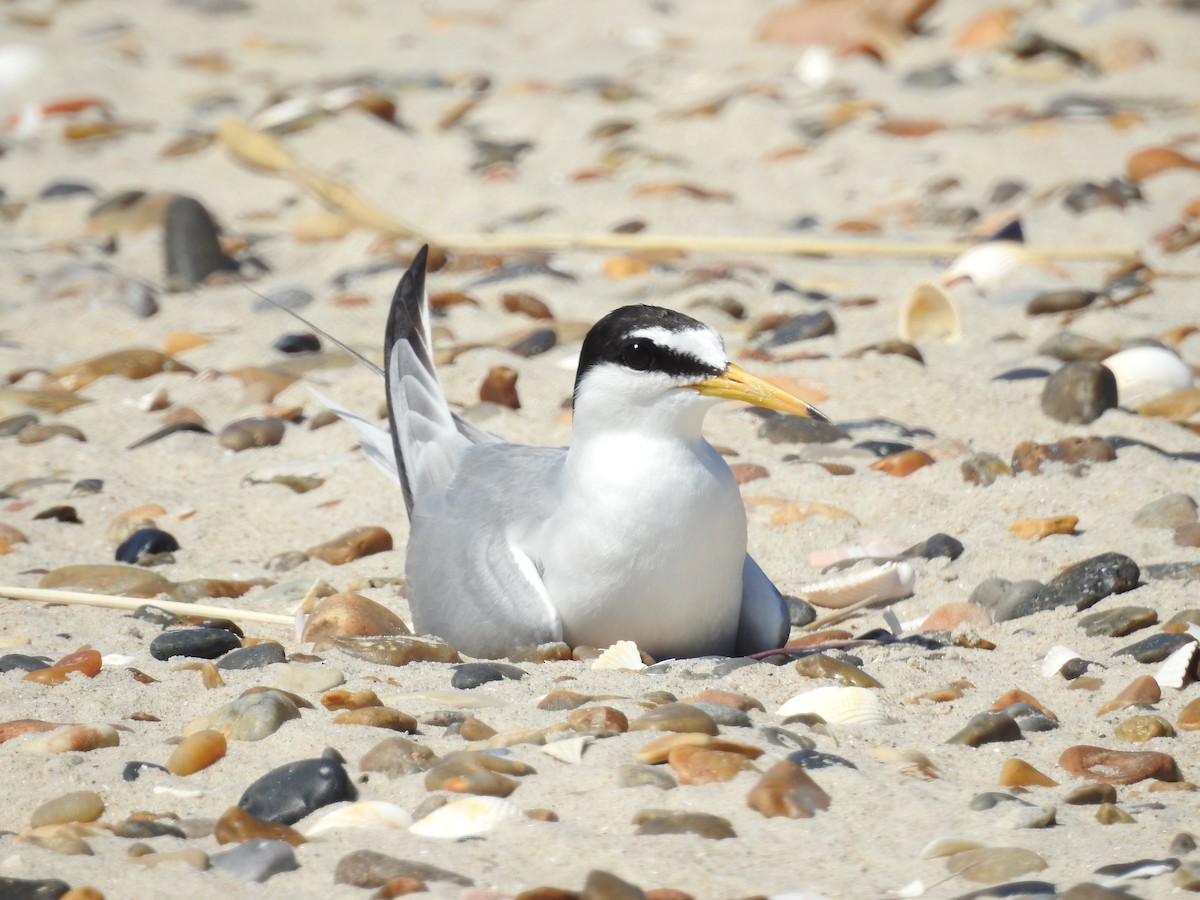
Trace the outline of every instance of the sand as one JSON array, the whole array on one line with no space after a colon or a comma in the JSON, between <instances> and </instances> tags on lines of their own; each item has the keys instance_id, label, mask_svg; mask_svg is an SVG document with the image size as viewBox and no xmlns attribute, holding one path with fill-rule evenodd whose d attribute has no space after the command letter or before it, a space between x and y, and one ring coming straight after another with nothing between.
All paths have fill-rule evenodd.
<instances>
[{"instance_id":1,"label":"sand","mask_svg":"<svg viewBox=\"0 0 1200 900\"><path fill-rule=\"evenodd\" d=\"M526 360L497 347L533 322L502 310L503 293L526 290L545 300L560 322L586 325L621 303L650 302L687 310L720 329L734 357L755 344L748 325L767 315L832 310L838 331L745 366L808 387L835 422L882 417L933 433L910 439L940 460L902 479L875 472L842 441L828 458L856 468L848 478L783 459L814 448L764 441L757 417L732 404L708 416L709 439L771 474L746 486L751 551L785 593L819 577L808 554L833 547L952 534L966 547L958 560L917 561L915 594L892 608L904 623L967 597L985 577L1048 580L1072 562L1116 550L1142 565L1198 559L1165 528L1135 528L1134 512L1168 492L1198 490L1197 435L1172 423L1116 408L1089 425L1064 425L1041 412L1042 380L994 381L1014 366L1059 366L1036 349L1061 329L1113 343L1195 323L1195 249L1166 255L1155 240L1200 190L1195 170L1171 170L1141 184L1142 201L1075 214L1062 201L1070 186L1120 177L1133 151L1195 140L1194 15L1169 5L1055 5L1023 15L1022 25L1101 60L1132 38L1156 55L1130 68L1078 69L1053 54L1022 62L1002 50L963 52L952 45L977 5L943 0L886 62L836 57L827 80L799 78L803 50L755 41L754 28L771 4L687 4L295 4L261 1L222 15L177 2L137 8L99 0L33 11L3 39L39 48L45 68L0 99L7 115L26 103L87 94L103 100L113 121L134 126L115 139L67 142L62 123L99 121L95 109L7 134L2 184L11 216L0 238L0 372L33 389L44 371L123 347L160 347L172 332L198 332L212 341L178 356L200 374L101 379L80 392L92 402L54 417L86 435L29 445L2 438L2 482L53 478L0 504L0 520L28 537L0 559L0 583L29 588L58 566L111 563L110 519L143 503L162 504L157 523L182 545L162 575L353 585L406 617L401 585L407 525L399 492L356 449L348 427L291 425L281 445L234 454L194 433L127 450L162 421L138 403L153 390L199 412L212 429L256 412L231 370L283 361L270 342L300 327L237 283L158 295L159 313L142 319L111 299L48 296L48 279L66 263L90 260L158 287L164 280L161 227L119 236L110 254L87 231L89 210L121 189L194 195L267 271L251 281L254 292L299 285L315 295L306 317L375 359L397 268L334 285L335 275L416 246L359 227L337 241L299 242L293 230L322 207L289 180L240 165L219 143L177 157L162 151L189 128L208 133L224 115L251 117L278 96L309 97L355 76L371 76L398 104L399 127L350 108L281 137L288 150L427 234L604 232L637 218L650 234L948 242L1019 214L1031 246L1130 249L1159 273L1149 297L1064 319L1025 315L1029 290L1100 287L1114 262L1058 259L1054 270L1027 266L1004 285L951 287L963 331L959 342L917 341L924 360L852 351L895 336L903 297L916 282L940 278L951 258L694 253L627 280L605 277L606 253L569 249L548 259L572 280L536 275L476 287L479 270L431 275L431 288L471 295L438 323L441 346L482 343L441 370L450 400L516 442L564 445L577 341ZM255 671L226 673L226 687L204 691L198 674L149 657L155 626L115 612L0 600L3 650L58 658L86 643L159 679L141 686L120 663L53 689L4 673L0 718L124 724L120 746L81 754L33 755L22 736L1 747L0 877L58 878L117 897L362 897L364 890L332 883L337 859L363 848L436 864L475 880L474 896L509 896L543 884L579 890L590 869L605 869L645 889L670 886L700 897L782 894L876 898L918 883L937 898L979 887L919 854L930 839L949 836L1036 851L1049 867L1029 875L1067 889L1105 863L1165 857L1173 834L1196 827L1194 794L1121 787L1118 802L1135 824L1100 826L1095 808L1062 803L1075 781L1057 762L1072 744L1144 750L1112 736L1126 712L1097 717L1097 708L1150 666L1110 654L1135 638L1087 638L1068 608L977 629L996 649L888 647L853 651L878 681L894 723L814 734L818 749L842 760L811 772L833 803L811 820L766 819L745 805L755 772L719 785L619 788L615 772L647 738L639 733L594 742L575 766L521 744L511 754L538 769L511 797L522 809L551 808L560 821L506 823L477 840L445 842L396 831L340 830L298 849L301 867L258 886L173 865L147 871L127 860L128 841L100 833L89 858L57 854L19 839L39 803L74 789L99 792L110 824L140 810L211 820L270 768L338 748L363 796L415 809L427 796L420 776L364 778L356 762L384 733L339 725L320 707L260 743L233 742L225 759L189 778L120 779L127 760L165 761L185 724L262 681ZM704 661L645 676L561 661L471 692L490 704L475 713L498 731L552 725L566 715L537 710L536 699L556 688L627 698L607 702L636 717L640 694L724 688L760 699L755 726L778 725L780 703L813 685L788 666L752 665L714 680ZM1019 441L1121 435L1190 460L1132 446L1078 474L1060 465L979 487L965 483L959 464L972 451L1009 458ZM1058 807L1056 827L1012 831L967 806L1017 756L1060 783L1026 798ZM947 746L945 740L1010 688L1027 690L1057 714L1061 727L1009 745ZM349 689L374 688L385 703L420 717L448 704L417 692L449 689L450 667L418 664L389 670L330 652ZM273 402L319 412L308 384L371 417L380 411L383 385L373 373L334 354ZM396 549L337 567L313 560L281 575L267 561L366 524L387 527ZM731 821L736 840L635 836L634 812L657 808L715 813ZM1151 606L1162 621L1197 604L1193 582L1147 578L1135 592L1100 604ZM1101 664L1094 692L1040 674L1040 659L1057 643ZM517 369L521 410L475 410L481 378L496 364ZM469 133L534 144L513 166L477 172ZM939 768L935 781L903 775L868 753L876 748L917 749ZM1008 532L1016 519L1077 515L1077 530L1030 543ZM1109 116L1039 115L1067 94L1104 98L1120 109ZM1192 732L1151 742L1196 781L1200 759ZM910 87L904 75L950 59L962 83L938 90ZM268 473L314 471L326 480L308 494L252 481ZM845 513L772 524L781 503L822 504ZM454 128L438 124L485 77L489 95ZM766 748L761 770L788 754L756 730L725 728L727 735ZM896 137L880 125L922 118L946 126L925 137ZM462 739L427 725L416 738L439 754L465 747ZM909 700L963 678L972 685L953 703ZM282 613L292 607L253 591L226 605ZM1169 689L1156 710L1171 722L1197 693ZM95 192L48 200L39 192L61 180L89 184ZM56 504L74 505L82 525L34 518ZM1139 897L1172 894L1169 874L1134 886ZM247 628L305 654L286 627ZM1004 179L1026 187L1008 204L988 201ZM1186 336L1176 349L1187 363L1200 364L1200 338ZM589 177L623 145L631 160L602 177ZM700 301L729 299L746 307L742 322ZM622 139L590 136L615 119L635 125ZM728 194L708 200L661 187L671 182ZM825 302L771 289L776 281L831 296ZM677 115L732 92L716 115ZM856 634L884 624L874 611L846 626ZM71 494L82 478L104 479L99 494ZM850 120L810 143L812 124ZM856 238L838 225L866 222L879 230ZM434 897L471 893L431 882ZM979 212L970 223L946 212L960 206ZM808 232L788 230L803 215L817 222ZM212 837L185 842L215 854ZM881 427L854 438L895 436ZM168 784L196 794L155 793Z\"/></svg>"}]
</instances>

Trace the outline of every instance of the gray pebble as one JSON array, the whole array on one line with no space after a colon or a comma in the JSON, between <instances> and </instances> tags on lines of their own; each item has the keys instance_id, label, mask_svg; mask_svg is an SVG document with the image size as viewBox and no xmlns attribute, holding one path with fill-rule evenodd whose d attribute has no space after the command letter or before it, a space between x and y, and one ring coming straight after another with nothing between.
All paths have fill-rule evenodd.
<instances>
[{"instance_id":1,"label":"gray pebble","mask_svg":"<svg viewBox=\"0 0 1200 900\"><path fill-rule=\"evenodd\" d=\"M261 883L280 873L298 869L300 865L291 846L286 841L254 838L228 851L212 854L209 858L212 865L238 880L255 883Z\"/></svg>"},{"instance_id":2,"label":"gray pebble","mask_svg":"<svg viewBox=\"0 0 1200 900\"><path fill-rule=\"evenodd\" d=\"M1084 361L1066 363L1048 379L1043 391L1041 401L1042 410L1050 417L1060 422L1078 424L1088 424L1099 418L1105 411L1116 407L1118 403L1116 379L1112 372L1100 363Z\"/></svg>"},{"instance_id":3,"label":"gray pebble","mask_svg":"<svg viewBox=\"0 0 1200 900\"><path fill-rule=\"evenodd\" d=\"M1143 506L1134 515L1132 524L1147 528L1175 528L1197 522L1197 503L1192 497L1184 493L1178 492L1166 495Z\"/></svg>"},{"instance_id":4,"label":"gray pebble","mask_svg":"<svg viewBox=\"0 0 1200 900\"><path fill-rule=\"evenodd\" d=\"M207 277L216 272L234 270L237 265L221 250L217 227L207 209L196 198L180 196L173 199L167 209L164 227L164 246L167 285L176 290L188 290L202 283Z\"/></svg>"},{"instance_id":5,"label":"gray pebble","mask_svg":"<svg viewBox=\"0 0 1200 900\"><path fill-rule=\"evenodd\" d=\"M727 704L699 700L690 702L693 706L708 714L718 725L734 727L752 727L752 721L747 713Z\"/></svg>"},{"instance_id":6,"label":"gray pebble","mask_svg":"<svg viewBox=\"0 0 1200 900\"><path fill-rule=\"evenodd\" d=\"M1020 727L1014 719L1001 711L985 711L972 717L962 729L947 740L945 743L978 747L986 743L1021 740L1023 736Z\"/></svg>"},{"instance_id":7,"label":"gray pebble","mask_svg":"<svg viewBox=\"0 0 1200 900\"><path fill-rule=\"evenodd\" d=\"M665 768L639 764L625 764L619 767L617 774L619 787L628 787L652 786L664 790L668 790L677 787L675 779Z\"/></svg>"},{"instance_id":8,"label":"gray pebble","mask_svg":"<svg viewBox=\"0 0 1200 900\"><path fill-rule=\"evenodd\" d=\"M286 654L283 648L279 643L272 641L265 641L258 644L233 650L221 658L217 664L217 668L227 670L260 668L267 665L286 662Z\"/></svg>"},{"instance_id":9,"label":"gray pebble","mask_svg":"<svg viewBox=\"0 0 1200 900\"><path fill-rule=\"evenodd\" d=\"M516 666L499 663L466 663L455 667L451 682L452 687L459 690L469 690L484 684L505 679L518 681L525 677L527 673Z\"/></svg>"}]
</instances>

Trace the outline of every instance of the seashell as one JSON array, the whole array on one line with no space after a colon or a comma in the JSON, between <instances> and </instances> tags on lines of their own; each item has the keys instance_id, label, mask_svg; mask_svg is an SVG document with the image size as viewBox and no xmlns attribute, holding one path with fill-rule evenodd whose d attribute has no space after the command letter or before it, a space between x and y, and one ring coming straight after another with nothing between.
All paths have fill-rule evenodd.
<instances>
[{"instance_id":1,"label":"seashell","mask_svg":"<svg viewBox=\"0 0 1200 900\"><path fill-rule=\"evenodd\" d=\"M940 770L926 755L914 749L904 748L881 747L869 749L866 753L890 766L902 774L928 781L935 780L940 777Z\"/></svg>"},{"instance_id":2,"label":"seashell","mask_svg":"<svg viewBox=\"0 0 1200 900\"><path fill-rule=\"evenodd\" d=\"M984 845L969 838L952 836L950 837L936 838L932 840L922 848L918 855L919 859L930 859L948 856L969 850L982 848Z\"/></svg>"},{"instance_id":3,"label":"seashell","mask_svg":"<svg viewBox=\"0 0 1200 900\"><path fill-rule=\"evenodd\" d=\"M1118 401L1124 406L1135 407L1176 390L1192 387L1194 382L1191 370L1178 355L1162 347L1145 346L1131 348L1117 352L1102 361L1103 365L1112 372L1117 381Z\"/></svg>"},{"instance_id":4,"label":"seashell","mask_svg":"<svg viewBox=\"0 0 1200 900\"><path fill-rule=\"evenodd\" d=\"M642 660L640 651L633 641L618 641L608 648L595 659L592 666L593 669L619 669L637 671L647 668Z\"/></svg>"},{"instance_id":5,"label":"seashell","mask_svg":"<svg viewBox=\"0 0 1200 900\"><path fill-rule=\"evenodd\" d=\"M902 339L911 342L935 340L949 342L959 341L962 336L961 322L954 304L943 288L930 282L921 282L912 287L903 298L900 309L898 327L899 334Z\"/></svg>"},{"instance_id":6,"label":"seashell","mask_svg":"<svg viewBox=\"0 0 1200 900\"><path fill-rule=\"evenodd\" d=\"M540 747L544 753L568 764L577 764L581 761L584 750L593 740L592 736L584 735L583 736L573 737L551 742Z\"/></svg>"},{"instance_id":7,"label":"seashell","mask_svg":"<svg viewBox=\"0 0 1200 900\"><path fill-rule=\"evenodd\" d=\"M196 788L187 788L171 785L155 785L152 791L156 794L184 799L198 799L204 797L207 793L205 790Z\"/></svg>"},{"instance_id":8,"label":"seashell","mask_svg":"<svg viewBox=\"0 0 1200 900\"><path fill-rule=\"evenodd\" d=\"M412 825L409 829L411 833L425 837L456 839L482 834L502 822L524 818L524 814L520 807L506 799L492 796L472 796L447 804Z\"/></svg>"},{"instance_id":9,"label":"seashell","mask_svg":"<svg viewBox=\"0 0 1200 900\"><path fill-rule=\"evenodd\" d=\"M1069 515L1017 520L1010 525L1009 531L1022 540L1040 540L1050 535L1059 534L1073 534L1079 520L1077 516Z\"/></svg>"},{"instance_id":10,"label":"seashell","mask_svg":"<svg viewBox=\"0 0 1200 900\"><path fill-rule=\"evenodd\" d=\"M1189 169L1200 169L1200 161L1187 156L1181 152L1169 147L1152 147L1133 153L1126 161L1127 174L1130 181L1137 184L1163 172L1178 168Z\"/></svg>"},{"instance_id":11,"label":"seashell","mask_svg":"<svg viewBox=\"0 0 1200 900\"><path fill-rule=\"evenodd\" d=\"M798 590L799 595L805 600L819 607L840 609L868 599L880 601L901 599L910 596L915 582L915 571L911 564L904 562L890 562L885 565L835 576L824 580L803 585Z\"/></svg>"},{"instance_id":12,"label":"seashell","mask_svg":"<svg viewBox=\"0 0 1200 900\"><path fill-rule=\"evenodd\" d=\"M942 277L942 285L949 286L964 280L969 280L980 290L986 293L992 291L1010 281L1011 277L1022 269L1034 266L1045 268L1045 263L1037 259L1019 241L997 240L980 243L965 251L951 263Z\"/></svg>"},{"instance_id":13,"label":"seashell","mask_svg":"<svg viewBox=\"0 0 1200 900\"><path fill-rule=\"evenodd\" d=\"M862 545L849 545L811 552L809 562L811 567L821 570L844 560L868 558L881 559L889 559L897 556L907 549L912 543L892 540L882 540L874 543Z\"/></svg>"},{"instance_id":14,"label":"seashell","mask_svg":"<svg viewBox=\"0 0 1200 900\"><path fill-rule=\"evenodd\" d=\"M381 829L398 829L411 827L413 823L410 814L397 804L381 801L361 801L344 805L324 815L303 831L310 837L329 831L348 828Z\"/></svg>"},{"instance_id":15,"label":"seashell","mask_svg":"<svg viewBox=\"0 0 1200 900\"><path fill-rule=\"evenodd\" d=\"M786 717L796 715L810 714L819 715L827 724L876 725L890 722L875 690L859 687L823 686L794 696L783 704L778 711L778 715Z\"/></svg>"},{"instance_id":16,"label":"seashell","mask_svg":"<svg viewBox=\"0 0 1200 900\"><path fill-rule=\"evenodd\" d=\"M1161 689L1171 688L1182 689L1192 674L1192 667L1200 645L1195 640L1178 648L1166 658L1153 677Z\"/></svg>"},{"instance_id":17,"label":"seashell","mask_svg":"<svg viewBox=\"0 0 1200 900\"><path fill-rule=\"evenodd\" d=\"M1042 662L1041 673L1043 677L1049 678L1059 673L1062 668L1068 663L1082 658L1077 652L1061 645L1054 645L1047 652Z\"/></svg>"}]
</instances>

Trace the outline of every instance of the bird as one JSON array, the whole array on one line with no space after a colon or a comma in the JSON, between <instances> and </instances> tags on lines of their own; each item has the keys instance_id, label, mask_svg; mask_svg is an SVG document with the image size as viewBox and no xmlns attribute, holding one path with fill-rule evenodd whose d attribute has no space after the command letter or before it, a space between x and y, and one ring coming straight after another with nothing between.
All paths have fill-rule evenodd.
<instances>
[{"instance_id":1,"label":"bird","mask_svg":"<svg viewBox=\"0 0 1200 900\"><path fill-rule=\"evenodd\" d=\"M655 659L745 655L781 647L791 630L787 601L747 551L747 522L738 484L721 455L701 435L705 413L724 398L827 421L814 407L730 362L718 332L688 315L662 307L639 305L619 307L596 322L583 341L574 383L570 445L564 448L514 445L456 415L447 402L434 365L426 286L427 246L420 248L395 289L387 320L383 349L389 430L332 404L351 423L369 456L400 482L410 524L405 567L406 588L415 632L439 636L470 657L495 658L552 641L603 648L627 639Z\"/></svg>"}]
</instances>

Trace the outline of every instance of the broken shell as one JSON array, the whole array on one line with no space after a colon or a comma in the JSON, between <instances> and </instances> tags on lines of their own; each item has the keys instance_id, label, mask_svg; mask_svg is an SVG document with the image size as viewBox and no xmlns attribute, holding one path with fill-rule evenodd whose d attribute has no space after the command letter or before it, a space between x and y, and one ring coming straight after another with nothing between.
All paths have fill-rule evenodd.
<instances>
[{"instance_id":1,"label":"broken shell","mask_svg":"<svg viewBox=\"0 0 1200 900\"><path fill-rule=\"evenodd\" d=\"M586 735L554 741L538 748L548 755L568 764L577 764L581 762L584 750L588 744L592 742L593 737Z\"/></svg>"},{"instance_id":2,"label":"broken shell","mask_svg":"<svg viewBox=\"0 0 1200 900\"><path fill-rule=\"evenodd\" d=\"M1153 677L1161 689L1171 688L1180 689L1184 687L1192 673L1192 667L1198 650L1200 646L1196 641L1191 641L1172 652L1164 661Z\"/></svg>"},{"instance_id":3,"label":"broken shell","mask_svg":"<svg viewBox=\"0 0 1200 900\"><path fill-rule=\"evenodd\" d=\"M797 695L784 703L778 711L778 715L785 717L806 714L818 715L828 724L875 725L890 722L884 710L877 691L860 687L824 686Z\"/></svg>"},{"instance_id":4,"label":"broken shell","mask_svg":"<svg viewBox=\"0 0 1200 900\"><path fill-rule=\"evenodd\" d=\"M1075 660L1082 659L1079 653L1062 645L1054 645L1047 652L1042 662L1041 673L1043 677L1052 677L1060 672L1064 666Z\"/></svg>"},{"instance_id":5,"label":"broken shell","mask_svg":"<svg viewBox=\"0 0 1200 900\"><path fill-rule=\"evenodd\" d=\"M798 589L799 595L808 602L824 608L843 608L868 599L880 601L901 599L910 596L915 582L915 571L911 564L904 562L893 562L877 567L835 576L825 580L804 585Z\"/></svg>"},{"instance_id":6,"label":"broken shell","mask_svg":"<svg viewBox=\"0 0 1200 900\"><path fill-rule=\"evenodd\" d=\"M646 668L642 660L640 651L633 641L618 641L608 648L593 661L592 669L620 669L636 671Z\"/></svg>"},{"instance_id":7,"label":"broken shell","mask_svg":"<svg viewBox=\"0 0 1200 900\"><path fill-rule=\"evenodd\" d=\"M1175 390L1192 387L1194 379L1190 369L1178 355L1162 347L1144 346L1125 349L1106 358L1101 363L1113 373L1117 383L1118 399L1123 406L1135 407Z\"/></svg>"},{"instance_id":8,"label":"broken shell","mask_svg":"<svg viewBox=\"0 0 1200 900\"><path fill-rule=\"evenodd\" d=\"M524 815L520 807L506 799L492 796L472 796L448 804L436 810L414 824L408 829L411 833L425 837L456 839L481 834L504 821L523 819Z\"/></svg>"},{"instance_id":9,"label":"broken shell","mask_svg":"<svg viewBox=\"0 0 1200 900\"><path fill-rule=\"evenodd\" d=\"M1019 538L1023 540L1039 540L1053 534L1073 534L1079 520L1077 516L1069 515L1059 515L1050 517L1018 520L1010 525L1009 530Z\"/></svg>"},{"instance_id":10,"label":"broken shell","mask_svg":"<svg viewBox=\"0 0 1200 900\"><path fill-rule=\"evenodd\" d=\"M380 801L360 801L343 806L324 815L303 831L310 837L329 831L346 828L389 829L409 828L413 823L409 813L396 804Z\"/></svg>"},{"instance_id":11,"label":"broken shell","mask_svg":"<svg viewBox=\"0 0 1200 900\"><path fill-rule=\"evenodd\" d=\"M983 242L966 250L952 262L942 277L942 284L948 286L963 280L969 280L980 290L986 293L1006 284L1014 274L1029 266L1039 266L1045 268L1045 264L1032 255L1021 242L1000 240Z\"/></svg>"},{"instance_id":12,"label":"broken shell","mask_svg":"<svg viewBox=\"0 0 1200 900\"><path fill-rule=\"evenodd\" d=\"M949 342L958 341L962 336L961 321L952 300L939 285L922 281L911 288L902 301L899 316L898 332L901 338L910 342L935 340Z\"/></svg>"},{"instance_id":13,"label":"broken shell","mask_svg":"<svg viewBox=\"0 0 1200 900\"><path fill-rule=\"evenodd\" d=\"M1152 147L1133 153L1126 162L1126 169L1129 180L1136 184L1163 172L1178 168L1189 169L1200 169L1200 161L1191 158L1179 151L1169 147Z\"/></svg>"}]
</instances>

